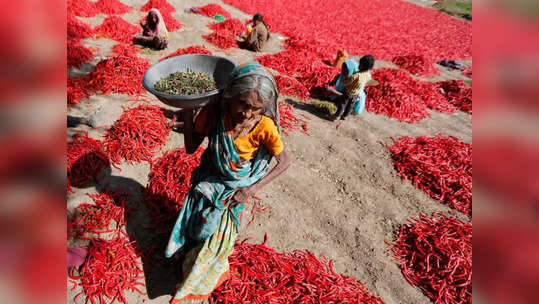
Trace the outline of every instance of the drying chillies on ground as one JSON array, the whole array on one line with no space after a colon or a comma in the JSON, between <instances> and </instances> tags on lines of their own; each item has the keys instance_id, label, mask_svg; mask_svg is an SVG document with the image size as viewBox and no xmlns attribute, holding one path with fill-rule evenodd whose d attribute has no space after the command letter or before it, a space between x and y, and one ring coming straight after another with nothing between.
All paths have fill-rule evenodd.
<instances>
[{"instance_id":1,"label":"drying chillies on ground","mask_svg":"<svg viewBox=\"0 0 539 304\"><path fill-rule=\"evenodd\" d=\"M274 76L278 88L279 94L283 94L285 95L298 97L303 100L307 99L309 96L309 92L306 87L295 78L289 76L283 75Z\"/></svg>"},{"instance_id":2,"label":"drying chillies on ground","mask_svg":"<svg viewBox=\"0 0 539 304\"><path fill-rule=\"evenodd\" d=\"M325 47L334 55L338 49L344 49L351 55L373 54L375 58L388 61L397 56L408 54L412 50L417 54L421 54L432 63L444 59L469 59L472 54L472 24L443 14L434 10L424 8L406 1L352 1L324 2L322 6L319 0L292 1L236 0L223 0L227 4L232 5L251 15L260 12L273 31L288 37L311 37L317 47ZM360 19L354 12L371 12L362 14ZM401 16L413 16L413 18L405 18ZM352 12L349 14L342 14L342 12Z\"/></svg>"},{"instance_id":3,"label":"drying chillies on ground","mask_svg":"<svg viewBox=\"0 0 539 304\"><path fill-rule=\"evenodd\" d=\"M191 183L191 174L200 164L202 154L204 149L200 147L192 154L187 154L184 148L168 151L160 158L151 164L151 168L148 177L148 185L146 186L144 194L149 213L152 217L154 224L164 223L166 225L170 225L176 219L183 204ZM171 231L164 231L165 234Z\"/></svg>"},{"instance_id":4,"label":"drying chillies on ground","mask_svg":"<svg viewBox=\"0 0 539 304\"><path fill-rule=\"evenodd\" d=\"M84 46L79 42L78 42L73 39L67 39L67 68L80 67L84 63L89 61L94 58L94 53L91 49Z\"/></svg>"},{"instance_id":5,"label":"drying chillies on ground","mask_svg":"<svg viewBox=\"0 0 539 304\"><path fill-rule=\"evenodd\" d=\"M301 117L299 119L294 113L294 107L291 105L284 102L279 102L278 107L279 108L280 124L282 131L285 135L289 135L290 132L301 132L308 135L308 121L310 118L303 114L300 114Z\"/></svg>"},{"instance_id":6,"label":"drying chillies on ground","mask_svg":"<svg viewBox=\"0 0 539 304\"><path fill-rule=\"evenodd\" d=\"M105 150L112 164L118 164L124 158L127 163L145 161L151 162L153 157L164 145L171 129L167 125L167 120L161 108L155 105L141 105L131 109L125 110L120 117L106 133L104 141Z\"/></svg>"},{"instance_id":7,"label":"drying chillies on ground","mask_svg":"<svg viewBox=\"0 0 539 304\"><path fill-rule=\"evenodd\" d=\"M414 138L405 136L396 141L391 145L385 145L389 151L396 170L403 179L408 180L417 188L423 190L430 196L470 216L472 215L472 146L453 137L439 135L432 137L425 136Z\"/></svg>"},{"instance_id":8,"label":"drying chillies on ground","mask_svg":"<svg viewBox=\"0 0 539 304\"><path fill-rule=\"evenodd\" d=\"M88 75L76 78L68 78L67 85L67 95L69 104L75 104L79 102L81 98L86 98L93 93L100 93L105 95L113 93L120 93L137 96L146 92L142 85L142 78L145 72L150 66L149 61L138 57L133 54L128 54L124 52L123 54L101 60Z\"/></svg>"},{"instance_id":9,"label":"drying chillies on ground","mask_svg":"<svg viewBox=\"0 0 539 304\"><path fill-rule=\"evenodd\" d=\"M143 6L142 6L140 10L144 12L150 11L153 7L159 10L161 14L165 14L170 13L176 11L175 7L165 0L150 0Z\"/></svg>"},{"instance_id":10,"label":"drying chillies on ground","mask_svg":"<svg viewBox=\"0 0 539 304\"><path fill-rule=\"evenodd\" d=\"M368 86L365 88L366 96L366 109L371 112L388 116L409 123L415 123L426 117L430 116L426 109L426 106L421 97L415 95L415 91L413 85L414 81L406 71L386 68L374 70L371 77L379 82L379 86Z\"/></svg>"},{"instance_id":11,"label":"drying chillies on ground","mask_svg":"<svg viewBox=\"0 0 539 304\"><path fill-rule=\"evenodd\" d=\"M99 11L100 12L109 15L113 15L124 14L129 12L133 10L133 7L132 7L121 2L117 0L99 0L99 1L95 3L96 7Z\"/></svg>"},{"instance_id":12,"label":"drying chillies on ground","mask_svg":"<svg viewBox=\"0 0 539 304\"><path fill-rule=\"evenodd\" d=\"M88 38L93 36L94 32L91 27L87 24L80 20L72 14L68 12L67 17L67 39L75 39L77 42L83 39Z\"/></svg>"},{"instance_id":13,"label":"drying chillies on ground","mask_svg":"<svg viewBox=\"0 0 539 304\"><path fill-rule=\"evenodd\" d=\"M125 193L108 191L100 194L87 194L94 202L93 204L89 203L83 203L76 208L73 216L67 226L68 232L68 238L75 238L81 240L90 240L103 234L112 233L113 236L119 236L125 233L125 224L126 226L125 213L126 203L127 197Z\"/></svg>"},{"instance_id":14,"label":"drying chillies on ground","mask_svg":"<svg viewBox=\"0 0 539 304\"><path fill-rule=\"evenodd\" d=\"M211 18L212 17L216 15L221 15L225 17L226 19L231 18L231 16L229 12L228 12L222 7L218 4L212 3L209 4L204 6L194 8L195 11L200 14Z\"/></svg>"},{"instance_id":15,"label":"drying chillies on ground","mask_svg":"<svg viewBox=\"0 0 539 304\"><path fill-rule=\"evenodd\" d=\"M191 47L184 48L180 48L175 51L172 53L160 59L160 61L173 57L186 54L207 54L211 55L213 53L204 46L189 46Z\"/></svg>"},{"instance_id":16,"label":"drying chillies on ground","mask_svg":"<svg viewBox=\"0 0 539 304\"><path fill-rule=\"evenodd\" d=\"M401 226L397 239L391 245L395 257L400 264L403 275L409 283L420 288L435 304L452 303L472 303L472 224L453 218L447 217L440 213L435 213L432 218L422 214L411 220L405 225Z\"/></svg>"},{"instance_id":17,"label":"drying chillies on ground","mask_svg":"<svg viewBox=\"0 0 539 304\"><path fill-rule=\"evenodd\" d=\"M120 55L133 57L138 56L135 54L141 53L142 49L134 45L130 44L118 43L113 46L111 50L113 55L116 56L120 56Z\"/></svg>"},{"instance_id":18,"label":"drying chillies on ground","mask_svg":"<svg viewBox=\"0 0 539 304\"><path fill-rule=\"evenodd\" d=\"M246 30L246 28L244 24L238 19L234 18L231 18L221 22L214 22L209 24L208 27L213 30L216 31L229 31L233 33L238 36L242 34L242 32Z\"/></svg>"},{"instance_id":19,"label":"drying chillies on ground","mask_svg":"<svg viewBox=\"0 0 539 304\"><path fill-rule=\"evenodd\" d=\"M364 284L348 276L337 274L333 268L333 261L329 262L317 259L315 255L309 251L297 250L292 253L278 253L273 249L266 246L267 237L263 244L236 243L233 254L229 257L231 277L213 292L210 298L210 303L308 303L352 303L380 304L385 303L379 298L374 296L366 289Z\"/></svg>"},{"instance_id":20,"label":"drying chillies on ground","mask_svg":"<svg viewBox=\"0 0 539 304\"><path fill-rule=\"evenodd\" d=\"M85 303L113 303L116 301L127 304L128 302L124 295L124 291L135 291L145 295L139 288L141 286L146 286L141 282L144 274L139 258L137 257L133 243L119 236L110 240L96 239L92 240L88 250L87 260L83 265L79 274L75 274L74 268L69 273L69 277L74 285L73 290L78 287L82 287L82 291L75 296L73 302L76 303L79 297L84 295L85 299ZM108 301L104 300L108 297Z\"/></svg>"},{"instance_id":21,"label":"drying chillies on ground","mask_svg":"<svg viewBox=\"0 0 539 304\"><path fill-rule=\"evenodd\" d=\"M456 107L462 111L472 114L472 88L468 87L463 81L459 80L446 80L438 83L441 91L447 99L450 102Z\"/></svg>"},{"instance_id":22,"label":"drying chillies on ground","mask_svg":"<svg viewBox=\"0 0 539 304\"><path fill-rule=\"evenodd\" d=\"M231 32L227 30L222 30L224 31L215 31L209 34L201 36L205 39L205 40L222 49L226 49L238 47L238 43L236 42L234 33Z\"/></svg>"},{"instance_id":23,"label":"drying chillies on ground","mask_svg":"<svg viewBox=\"0 0 539 304\"><path fill-rule=\"evenodd\" d=\"M138 27L128 22L119 16L108 16L100 25L94 28L96 34L110 39L129 44L132 43L133 36L140 31Z\"/></svg>"},{"instance_id":24,"label":"drying chillies on ground","mask_svg":"<svg viewBox=\"0 0 539 304\"><path fill-rule=\"evenodd\" d=\"M469 78L472 78L472 66L468 66L466 67L465 67L462 73L465 76Z\"/></svg>"},{"instance_id":25,"label":"drying chillies on ground","mask_svg":"<svg viewBox=\"0 0 539 304\"><path fill-rule=\"evenodd\" d=\"M394 57L391 61L399 67L408 71L413 74L424 76L439 75L439 70L431 63L434 61L425 59L423 55L410 54L408 55L398 56Z\"/></svg>"},{"instance_id":26,"label":"drying chillies on ground","mask_svg":"<svg viewBox=\"0 0 539 304\"><path fill-rule=\"evenodd\" d=\"M77 16L86 17L91 17L95 16L99 13L99 9L97 8L96 3L90 0L67 0L67 11L69 15L71 13Z\"/></svg>"},{"instance_id":27,"label":"drying chillies on ground","mask_svg":"<svg viewBox=\"0 0 539 304\"><path fill-rule=\"evenodd\" d=\"M109 161L103 150L102 142L96 140L88 137L86 133L78 133L73 136L71 141L67 145L67 177L68 193L71 188L68 186L81 187L86 187L93 183L97 183L99 173L104 169L110 166Z\"/></svg>"}]
</instances>

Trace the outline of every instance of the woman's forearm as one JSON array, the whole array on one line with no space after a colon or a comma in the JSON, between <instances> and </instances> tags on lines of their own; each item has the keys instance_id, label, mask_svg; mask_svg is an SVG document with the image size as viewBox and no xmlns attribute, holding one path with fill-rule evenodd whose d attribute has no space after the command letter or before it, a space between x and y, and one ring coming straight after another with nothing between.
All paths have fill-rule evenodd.
<instances>
[{"instance_id":1,"label":"woman's forearm","mask_svg":"<svg viewBox=\"0 0 539 304\"><path fill-rule=\"evenodd\" d=\"M249 187L250 192L254 193L256 192L269 183L282 174L291 164L291 160L289 155L285 149L280 154L275 157L277 161L276 166L271 169L269 173L262 178L255 184Z\"/></svg>"}]
</instances>

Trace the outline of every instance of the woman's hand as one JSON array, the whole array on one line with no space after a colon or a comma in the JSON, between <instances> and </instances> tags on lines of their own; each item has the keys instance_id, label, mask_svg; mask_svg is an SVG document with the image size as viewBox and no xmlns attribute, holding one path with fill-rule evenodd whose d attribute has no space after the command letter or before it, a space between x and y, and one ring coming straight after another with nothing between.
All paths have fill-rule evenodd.
<instances>
[{"instance_id":1,"label":"woman's hand","mask_svg":"<svg viewBox=\"0 0 539 304\"><path fill-rule=\"evenodd\" d=\"M237 189L233 196L233 199L235 202L244 204L248 202L249 198L251 198L254 194L250 188L246 187L247 188L241 188Z\"/></svg>"}]
</instances>

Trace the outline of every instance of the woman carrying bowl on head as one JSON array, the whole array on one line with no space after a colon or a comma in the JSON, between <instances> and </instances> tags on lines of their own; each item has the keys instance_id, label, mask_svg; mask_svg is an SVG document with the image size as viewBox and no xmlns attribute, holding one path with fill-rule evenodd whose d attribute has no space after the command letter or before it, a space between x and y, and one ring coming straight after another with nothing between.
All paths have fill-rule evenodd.
<instances>
[{"instance_id":1,"label":"woman carrying bowl on head","mask_svg":"<svg viewBox=\"0 0 539 304\"><path fill-rule=\"evenodd\" d=\"M205 301L214 290L229 277L228 256L232 253L240 222L240 215L250 197L264 186L283 173L290 166L290 158L281 140L279 128L278 95L276 84L272 76L258 63L251 62L233 69L219 102L208 105L196 116L192 132L186 130L184 139L187 153L193 153L207 136L210 141L202 157L200 166L192 173L191 186L170 237L166 252L166 257L172 257L174 253L188 244L195 247L187 252L183 265L183 280L170 303L179 303L185 300ZM270 163L273 157L277 160L276 165L270 170Z\"/></svg>"}]
</instances>

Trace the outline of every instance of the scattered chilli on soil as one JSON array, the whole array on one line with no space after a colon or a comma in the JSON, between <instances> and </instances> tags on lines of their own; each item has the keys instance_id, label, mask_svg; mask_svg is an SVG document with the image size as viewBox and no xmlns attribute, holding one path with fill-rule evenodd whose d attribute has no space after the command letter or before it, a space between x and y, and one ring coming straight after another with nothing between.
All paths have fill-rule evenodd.
<instances>
[{"instance_id":1,"label":"scattered chilli on soil","mask_svg":"<svg viewBox=\"0 0 539 304\"><path fill-rule=\"evenodd\" d=\"M151 162L153 157L164 145L171 129L167 125L167 120L161 108L155 105L141 105L134 108L130 109L124 111L121 116L107 132L104 140L105 152L107 153L112 164L119 164L122 159L126 159L127 163L145 161Z\"/></svg>"},{"instance_id":2,"label":"scattered chilli on soil","mask_svg":"<svg viewBox=\"0 0 539 304\"><path fill-rule=\"evenodd\" d=\"M287 135L292 132L301 132L308 135L308 121L310 118L303 114L300 114L301 117L299 119L294 113L294 107L291 105L284 102L279 102L278 106L279 110L280 120L280 125L284 134Z\"/></svg>"},{"instance_id":3,"label":"scattered chilli on soil","mask_svg":"<svg viewBox=\"0 0 539 304\"><path fill-rule=\"evenodd\" d=\"M67 159L67 180L68 186L81 187L79 188L86 187L91 184L97 182L99 173L110 165L107 157L103 150L103 143L91 138L85 133L77 133L67 145L67 151L66 155Z\"/></svg>"},{"instance_id":4,"label":"scattered chilli on soil","mask_svg":"<svg viewBox=\"0 0 539 304\"><path fill-rule=\"evenodd\" d=\"M115 236L120 236L125 233L125 212L127 195L120 192L109 192L99 194L87 194L94 202L93 204L89 203L83 203L76 208L72 219L68 224L68 238L75 238L81 240L90 240L103 234L111 233ZM112 223L116 227L111 227Z\"/></svg>"},{"instance_id":5,"label":"scattered chilli on soil","mask_svg":"<svg viewBox=\"0 0 539 304\"><path fill-rule=\"evenodd\" d=\"M432 218L422 214L401 227L396 241L390 244L397 260L400 264L403 275L410 284L419 287L435 304L452 303L472 303L472 224L453 218L447 217L440 213L435 213Z\"/></svg>"},{"instance_id":6,"label":"scattered chilli on soil","mask_svg":"<svg viewBox=\"0 0 539 304\"><path fill-rule=\"evenodd\" d=\"M104 303L117 301L127 304L128 302L124 294L125 291L135 291L143 295L146 295L138 288L145 285L141 281L144 275L141 264L136 254L133 242L129 242L124 238L119 236L110 240L94 239L88 249L88 253L86 261L83 265L79 274L77 276L73 268L69 273L69 277L74 285L72 289L82 286L82 291L73 299L74 303L78 303L77 300L83 294L86 299L86 303ZM105 302L105 298L110 299Z\"/></svg>"},{"instance_id":7,"label":"scattered chilli on soil","mask_svg":"<svg viewBox=\"0 0 539 304\"><path fill-rule=\"evenodd\" d=\"M240 302L251 303L343 303L351 301L355 303L374 304L380 304L385 303L379 298L374 296L366 289L364 284L348 276L337 274L333 268L333 261L318 260L315 255L309 251L297 250L291 253L278 253L273 249L266 246L267 240L266 236L263 244L236 243L233 254L229 257L231 278L214 290L210 298L210 303L236 303Z\"/></svg>"},{"instance_id":8,"label":"scattered chilli on soil","mask_svg":"<svg viewBox=\"0 0 539 304\"><path fill-rule=\"evenodd\" d=\"M191 47L177 49L176 51L160 59L160 61L173 57L186 54L207 54L211 55L212 53L211 51L207 50L205 46L189 46Z\"/></svg>"},{"instance_id":9,"label":"scattered chilli on soil","mask_svg":"<svg viewBox=\"0 0 539 304\"><path fill-rule=\"evenodd\" d=\"M154 87L157 91L174 95L187 95L202 94L216 89L215 81L212 77L200 72L192 71L194 70L187 69L187 71L180 71L169 75L157 81Z\"/></svg>"},{"instance_id":10,"label":"scattered chilli on soil","mask_svg":"<svg viewBox=\"0 0 539 304\"><path fill-rule=\"evenodd\" d=\"M390 153L396 170L403 179L408 180L417 188L422 190L435 199L467 215L472 216L472 146L453 137L438 135L434 137L425 136L414 138L405 136L396 141L391 145L384 145Z\"/></svg>"}]
</instances>

